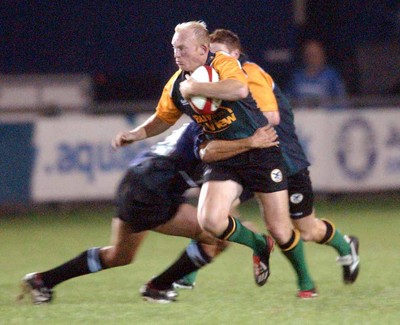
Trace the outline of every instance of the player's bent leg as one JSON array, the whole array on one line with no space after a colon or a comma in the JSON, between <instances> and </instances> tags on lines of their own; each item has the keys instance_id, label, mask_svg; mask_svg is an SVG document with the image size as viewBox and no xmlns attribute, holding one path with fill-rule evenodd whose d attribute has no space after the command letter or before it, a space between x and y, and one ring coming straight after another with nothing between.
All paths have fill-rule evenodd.
<instances>
[{"instance_id":1,"label":"player's bent leg","mask_svg":"<svg viewBox=\"0 0 400 325\"><path fill-rule=\"evenodd\" d=\"M228 226L228 220L227 218L230 212L232 204L242 191L241 185L231 180L225 181L210 181L205 183L202 187L200 194L198 206L198 219L201 227L212 234L217 237L224 233Z\"/></svg>"},{"instance_id":2,"label":"player's bent leg","mask_svg":"<svg viewBox=\"0 0 400 325\"><path fill-rule=\"evenodd\" d=\"M178 209L174 217L167 222L153 229L154 231L168 235L185 237L213 245L218 243L219 239L212 235L212 234L205 231L201 228L197 218L197 208L190 204L181 204Z\"/></svg>"},{"instance_id":3,"label":"player's bent leg","mask_svg":"<svg viewBox=\"0 0 400 325\"><path fill-rule=\"evenodd\" d=\"M267 243L263 236L252 231L243 225L240 220L229 215L230 209L234 201L239 195L242 189L241 185L233 181L229 180L227 181L209 181L204 184L201 191L199 201L198 216L199 222L202 228L223 240L234 242L250 247L257 254L265 251Z\"/></svg>"},{"instance_id":4,"label":"player's bent leg","mask_svg":"<svg viewBox=\"0 0 400 325\"><path fill-rule=\"evenodd\" d=\"M199 201L199 221L205 229L209 229L221 239L230 241L250 247L253 251L253 269L255 282L259 286L263 286L267 281L270 274L269 261L269 257L273 247L273 240L266 236L256 233L243 225L239 219L227 215L230 211L231 205L241 192L242 186L233 181L211 181L203 185ZM219 222L218 227L215 226L215 221ZM222 223L225 226L221 227ZM220 231L224 229L222 233Z\"/></svg>"},{"instance_id":5,"label":"player's bent leg","mask_svg":"<svg viewBox=\"0 0 400 325\"><path fill-rule=\"evenodd\" d=\"M110 241L111 245L100 249L100 258L103 269L123 266L132 263L140 246L142 243L147 233L146 231L134 233L130 224L118 218L113 218L112 224L111 237Z\"/></svg>"},{"instance_id":6,"label":"player's bent leg","mask_svg":"<svg viewBox=\"0 0 400 325\"><path fill-rule=\"evenodd\" d=\"M293 230L293 226L289 216L288 199L288 195L286 190L282 190L284 191L280 191L269 193L257 193L256 197L260 206L266 226L268 230L271 235L279 245L286 243L291 238Z\"/></svg>"},{"instance_id":7,"label":"player's bent leg","mask_svg":"<svg viewBox=\"0 0 400 325\"><path fill-rule=\"evenodd\" d=\"M22 292L16 299L21 300L25 294L30 294L33 304L41 304L50 302L53 298L53 288L60 283L76 277L98 272L104 269L124 265L131 262L146 233L133 234L130 226L118 218L114 218L112 224L111 246L102 248L98 247L90 248L74 258L48 271L31 273L24 276L21 283L22 287Z\"/></svg>"},{"instance_id":8,"label":"player's bent leg","mask_svg":"<svg viewBox=\"0 0 400 325\"><path fill-rule=\"evenodd\" d=\"M299 291L298 297L303 298L302 292L313 292L313 295L316 296L315 287L314 283L309 273L304 255L303 241L301 240L299 231L294 230L289 215L288 195L286 190L269 193L257 193L256 195L263 210L264 218L267 228L278 244L282 252L288 259L297 274Z\"/></svg>"},{"instance_id":9,"label":"player's bent leg","mask_svg":"<svg viewBox=\"0 0 400 325\"><path fill-rule=\"evenodd\" d=\"M201 191L199 201L199 221L202 227L222 239L241 244L250 247L253 251L253 267L256 284L260 286L265 284L269 276L269 257L273 247L273 240L269 240L269 237L254 232L243 225L239 219L232 217L228 215L230 211L232 204L239 196L242 190L242 185L230 180L228 181L209 181L204 184Z\"/></svg>"},{"instance_id":10,"label":"player's bent leg","mask_svg":"<svg viewBox=\"0 0 400 325\"><path fill-rule=\"evenodd\" d=\"M357 279L359 268L359 260L358 251L359 243L357 238L353 236L344 236L336 229L334 224L330 220L316 218L315 211L313 206L314 202L314 195L311 181L308 170L302 170L295 174L288 177L288 182L290 197L290 211L292 220L296 228L300 230L303 241L311 241L333 247L339 254L337 261L343 268L343 281L346 283L352 283Z\"/></svg>"},{"instance_id":11,"label":"player's bent leg","mask_svg":"<svg viewBox=\"0 0 400 325\"><path fill-rule=\"evenodd\" d=\"M343 268L343 280L345 284L351 284L355 282L358 276L360 266L359 250L359 241L357 237L353 236L342 235L336 228L332 222L326 219L316 219L314 213L312 215L302 218L293 220L295 225L301 232L303 239L303 235L308 240L333 247L339 254L337 261Z\"/></svg>"}]
</instances>

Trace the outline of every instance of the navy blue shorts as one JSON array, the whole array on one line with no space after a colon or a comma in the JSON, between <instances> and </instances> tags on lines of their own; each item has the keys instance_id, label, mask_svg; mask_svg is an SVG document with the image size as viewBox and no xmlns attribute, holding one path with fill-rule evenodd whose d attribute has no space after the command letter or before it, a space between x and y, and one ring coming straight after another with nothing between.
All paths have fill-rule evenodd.
<instances>
[{"instance_id":1,"label":"navy blue shorts","mask_svg":"<svg viewBox=\"0 0 400 325\"><path fill-rule=\"evenodd\" d=\"M184 200L183 196L178 194L172 193L166 186L159 183L160 187L149 187L151 177L145 177L139 172L138 174L138 168L133 168L126 173L118 188L116 201L117 207L117 217L130 224L132 228L132 232L139 232L152 229L167 222L174 217L180 205ZM154 179L154 184L157 179Z\"/></svg>"}]
</instances>

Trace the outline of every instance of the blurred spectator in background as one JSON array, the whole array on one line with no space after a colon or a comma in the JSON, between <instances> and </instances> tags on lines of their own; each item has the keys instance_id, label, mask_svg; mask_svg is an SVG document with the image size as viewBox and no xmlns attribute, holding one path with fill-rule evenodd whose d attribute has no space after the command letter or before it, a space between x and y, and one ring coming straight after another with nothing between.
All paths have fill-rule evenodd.
<instances>
[{"instance_id":1,"label":"blurred spectator in background","mask_svg":"<svg viewBox=\"0 0 400 325\"><path fill-rule=\"evenodd\" d=\"M332 67L327 64L326 59L326 54L323 45L319 41L313 40L306 40L303 47L302 57L303 59L303 67L294 72L293 76L289 84L288 92L288 96L297 101L300 106L326 106L330 108L337 108L341 106L343 100L346 96L346 91L344 81L338 72Z\"/></svg>"}]
</instances>

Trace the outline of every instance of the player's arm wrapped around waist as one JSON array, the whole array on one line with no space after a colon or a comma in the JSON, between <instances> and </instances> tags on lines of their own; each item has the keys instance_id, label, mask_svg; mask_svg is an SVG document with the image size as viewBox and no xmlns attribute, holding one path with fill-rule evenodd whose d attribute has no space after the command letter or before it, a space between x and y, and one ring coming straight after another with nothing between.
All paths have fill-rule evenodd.
<instances>
[{"instance_id":1,"label":"player's arm wrapped around waist","mask_svg":"<svg viewBox=\"0 0 400 325\"><path fill-rule=\"evenodd\" d=\"M229 167L234 166L248 165L252 165L257 166L261 164L265 164L269 162L273 163L276 162L281 162L282 158L281 151L279 147L271 147L269 148L253 149L240 154L234 156L228 159L214 162L207 163L208 166L225 166Z\"/></svg>"}]
</instances>

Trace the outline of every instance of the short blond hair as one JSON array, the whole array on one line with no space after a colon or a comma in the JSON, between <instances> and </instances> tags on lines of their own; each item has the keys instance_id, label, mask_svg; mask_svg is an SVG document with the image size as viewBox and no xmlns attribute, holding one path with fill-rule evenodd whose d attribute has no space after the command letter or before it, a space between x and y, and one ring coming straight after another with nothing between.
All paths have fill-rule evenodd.
<instances>
[{"instance_id":1,"label":"short blond hair","mask_svg":"<svg viewBox=\"0 0 400 325\"><path fill-rule=\"evenodd\" d=\"M208 45L209 45L210 41L210 36L205 22L200 20L201 21L193 21L185 22L178 24L175 28L175 32L180 32L184 30L192 30L196 38L199 42L200 43L204 43Z\"/></svg>"}]
</instances>

